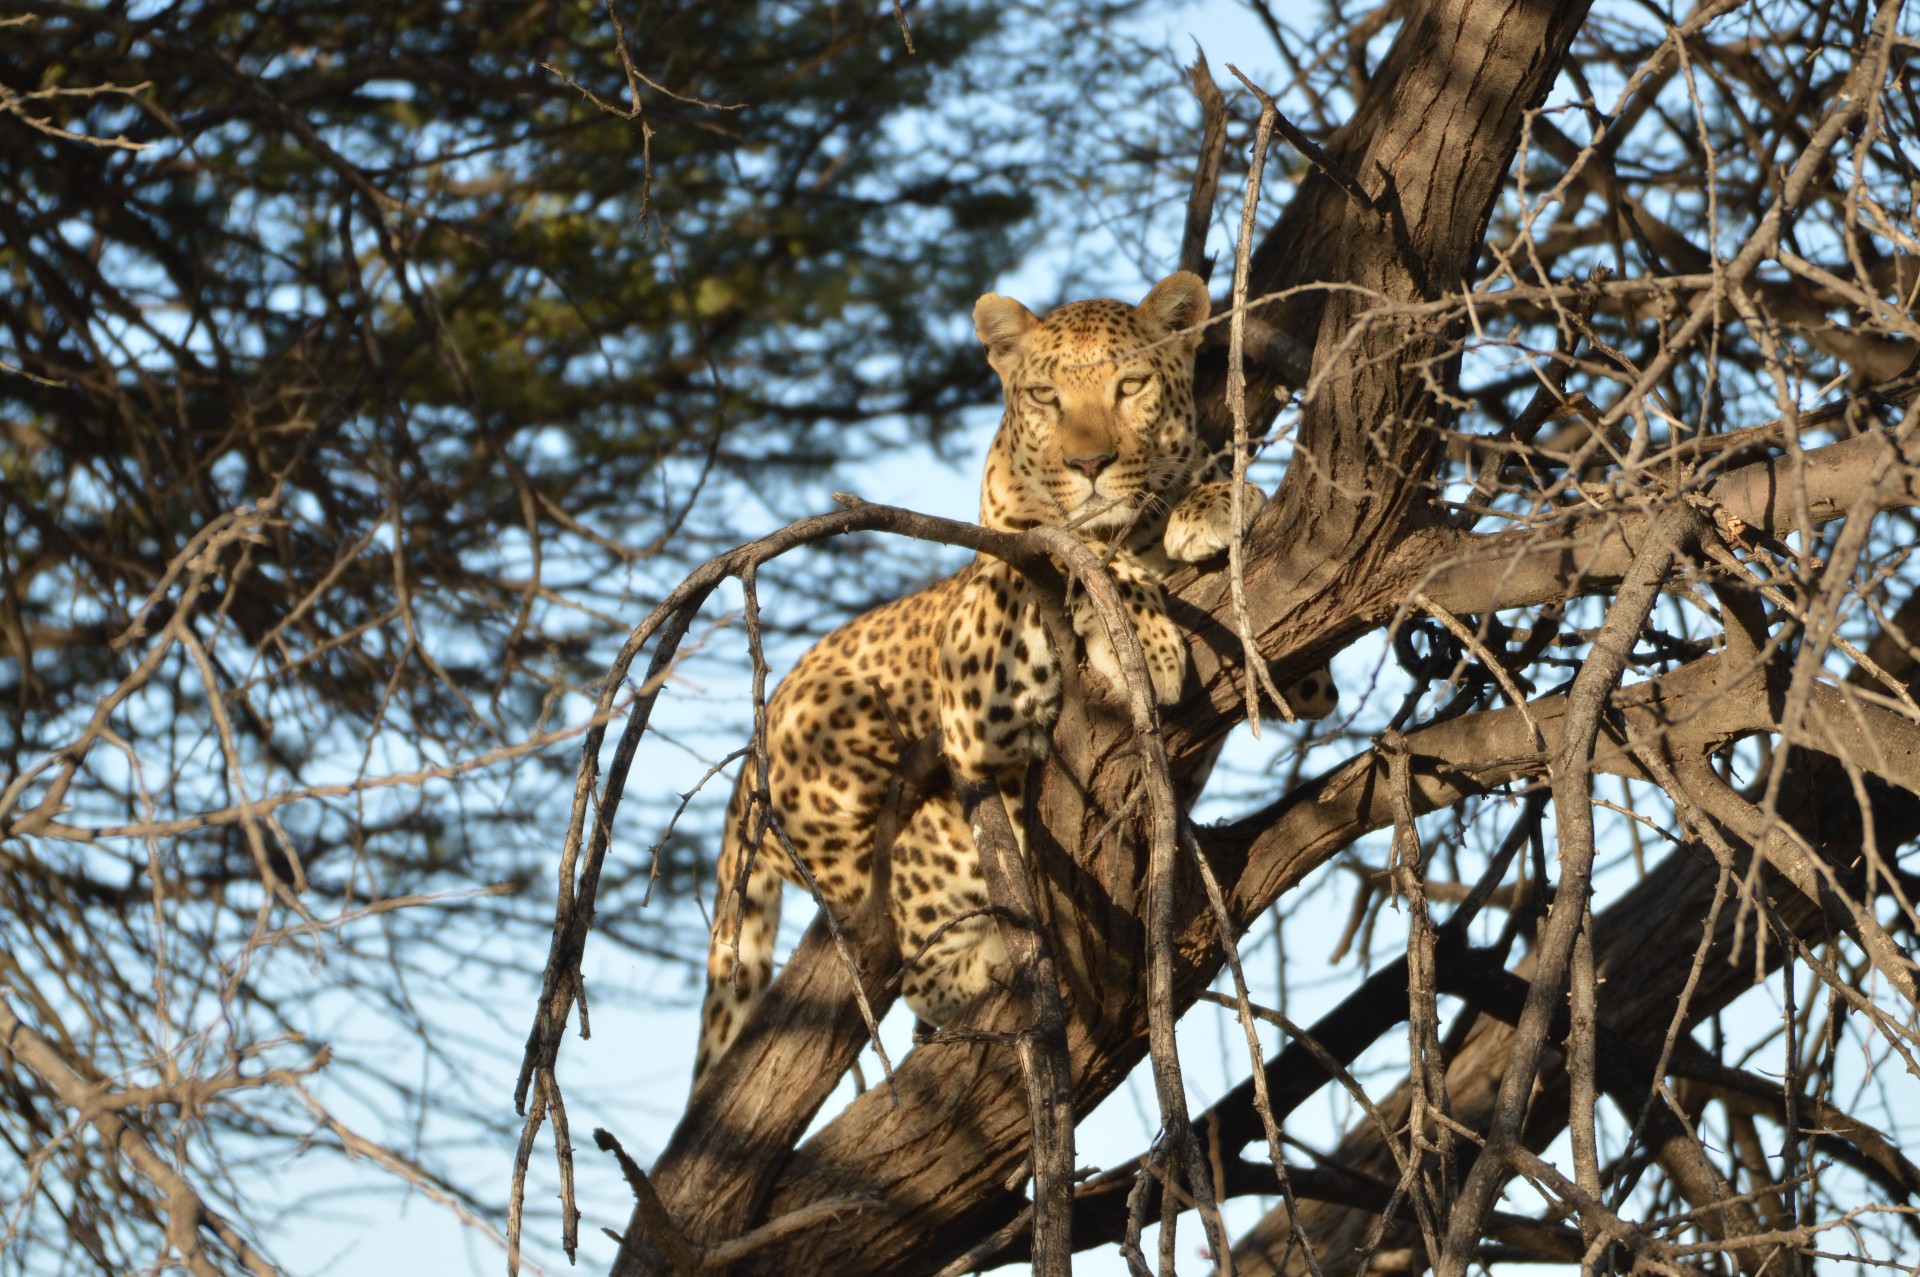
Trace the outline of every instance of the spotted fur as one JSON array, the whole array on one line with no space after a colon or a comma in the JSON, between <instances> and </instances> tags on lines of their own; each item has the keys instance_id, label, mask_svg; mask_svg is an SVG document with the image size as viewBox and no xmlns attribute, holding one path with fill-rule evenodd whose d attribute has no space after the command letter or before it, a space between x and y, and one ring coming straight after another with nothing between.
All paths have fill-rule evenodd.
<instances>
[{"instance_id":1,"label":"spotted fur","mask_svg":"<svg viewBox=\"0 0 1920 1277\"><path fill-rule=\"evenodd\" d=\"M1059 662L1031 586L1005 563L983 557L958 575L858 617L811 648L777 689L769 706L767 744L774 823L754 842L761 820L747 768L727 813L695 1083L730 1044L769 983L783 881L802 881L793 858L805 863L829 908L845 918L865 896L871 878L873 827L902 744L938 730L949 761L968 775L994 777L1017 814L1026 763L1045 754L1062 695ZM1106 299L1069 303L1040 320L1018 302L990 293L975 306L975 329L1001 382L1007 411L989 451L982 486L981 523L995 529L1066 526L1106 560L1143 649L1155 699L1166 705L1180 698L1189 668L1185 638L1166 614L1161 583L1175 565L1220 554L1231 538L1231 489L1195 429L1192 365L1209 304L1203 281L1184 271L1160 282L1137 307ZM896 840L891 859L891 912L908 965L901 994L919 1017L936 1025L956 1019L990 986L1006 955L991 917L966 915L987 905L985 885L962 812L949 791L925 801ZM1075 589L1066 602L1089 665L1116 688L1122 686L1114 645L1088 599ZM1321 670L1287 693L1295 714L1313 718L1330 713L1338 693ZM1243 490L1243 529L1265 498L1250 485Z\"/></svg>"}]
</instances>

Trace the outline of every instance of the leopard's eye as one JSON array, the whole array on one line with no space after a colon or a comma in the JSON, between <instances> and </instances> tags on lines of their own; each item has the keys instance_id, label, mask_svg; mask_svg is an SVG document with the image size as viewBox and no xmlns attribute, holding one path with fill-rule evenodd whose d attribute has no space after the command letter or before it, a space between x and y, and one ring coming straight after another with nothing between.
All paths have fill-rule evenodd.
<instances>
[{"instance_id":1,"label":"leopard's eye","mask_svg":"<svg viewBox=\"0 0 1920 1277\"><path fill-rule=\"evenodd\" d=\"M1057 392L1052 387L1035 385L1027 388L1026 393L1034 402L1049 405L1057 402Z\"/></svg>"},{"instance_id":2,"label":"leopard's eye","mask_svg":"<svg viewBox=\"0 0 1920 1277\"><path fill-rule=\"evenodd\" d=\"M1150 378L1143 376L1131 376L1121 380L1118 387L1118 393L1121 398L1131 397L1140 393L1148 385Z\"/></svg>"}]
</instances>

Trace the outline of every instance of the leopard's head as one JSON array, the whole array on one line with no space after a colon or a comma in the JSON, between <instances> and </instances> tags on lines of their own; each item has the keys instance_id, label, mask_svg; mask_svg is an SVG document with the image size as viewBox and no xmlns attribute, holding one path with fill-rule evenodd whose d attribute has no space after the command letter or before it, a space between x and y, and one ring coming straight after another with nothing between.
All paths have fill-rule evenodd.
<instances>
[{"instance_id":1,"label":"leopard's head","mask_svg":"<svg viewBox=\"0 0 1920 1277\"><path fill-rule=\"evenodd\" d=\"M1211 305L1204 281L1189 271L1162 279L1137 306L1107 299L1068 303L1039 320L1021 303L994 293L981 297L974 310L976 332L1002 382L1007 411L988 458L982 501L982 524L1012 531L1038 525L1070 525L1095 540L1116 537L1130 528L1150 535L1210 456L1197 436L1192 386L1194 359Z\"/></svg>"}]
</instances>

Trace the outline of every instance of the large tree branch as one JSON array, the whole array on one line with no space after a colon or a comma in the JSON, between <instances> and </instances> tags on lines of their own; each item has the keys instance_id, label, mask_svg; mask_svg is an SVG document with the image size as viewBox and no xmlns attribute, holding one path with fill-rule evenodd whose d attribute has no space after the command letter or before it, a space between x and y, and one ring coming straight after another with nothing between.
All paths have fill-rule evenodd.
<instances>
[{"instance_id":1,"label":"large tree branch","mask_svg":"<svg viewBox=\"0 0 1920 1277\"><path fill-rule=\"evenodd\" d=\"M1388 547L1369 550L1365 571L1351 578L1314 574L1300 554L1275 545L1249 563L1247 588L1252 626L1264 656L1280 663L1275 677L1297 676L1363 632L1391 621L1419 592L1455 614L1479 614L1498 608L1530 606L1610 591L1622 581L1653 515L1645 509L1583 506L1543 526L1485 535L1463 534L1442 526L1417 530ZM1877 430L1849 440L1733 468L1696 494L1722 525L1775 539L1795 532L1794 494L1802 492L1816 528L1843 517L1920 506L1920 444ZM1193 738L1212 739L1239 704L1238 645L1229 622L1226 574L1214 572L1176 580L1175 615L1193 635L1193 655L1206 699L1191 698L1167 717L1176 754Z\"/></svg>"},{"instance_id":2,"label":"large tree branch","mask_svg":"<svg viewBox=\"0 0 1920 1277\"><path fill-rule=\"evenodd\" d=\"M1545 527L1460 539L1423 588L1430 597L1454 612L1480 613L1496 607L1522 607L1613 588L1621 580L1648 525L1649 515L1637 509L1582 510ZM1781 456L1739 467L1705 486L1700 495L1716 511L1767 537L1783 537L1796 532L1795 495L1802 491L1814 529L1843 517L1920 505L1920 447L1878 431L1804 452L1797 458Z\"/></svg>"}]
</instances>

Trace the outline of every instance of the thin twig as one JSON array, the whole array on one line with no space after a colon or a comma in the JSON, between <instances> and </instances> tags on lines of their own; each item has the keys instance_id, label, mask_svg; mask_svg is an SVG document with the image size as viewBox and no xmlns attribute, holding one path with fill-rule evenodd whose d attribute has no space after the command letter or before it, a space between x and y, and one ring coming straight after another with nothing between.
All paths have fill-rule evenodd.
<instances>
[{"instance_id":1,"label":"thin twig","mask_svg":"<svg viewBox=\"0 0 1920 1277\"><path fill-rule=\"evenodd\" d=\"M1232 292L1226 396L1233 421L1232 464L1229 507L1229 576L1235 631L1240 641L1243 666L1243 696L1248 726L1256 739L1260 734L1260 694L1264 690L1279 713L1290 723L1294 717L1255 644L1246 600L1244 535L1245 529L1246 474L1249 457L1247 386L1245 371L1246 316L1254 232L1266 157L1278 112L1270 98L1229 63L1229 68L1259 100L1261 108L1245 189Z\"/></svg>"}]
</instances>

